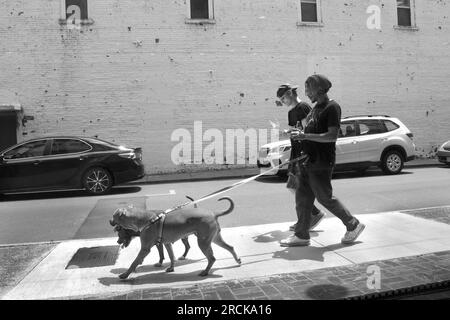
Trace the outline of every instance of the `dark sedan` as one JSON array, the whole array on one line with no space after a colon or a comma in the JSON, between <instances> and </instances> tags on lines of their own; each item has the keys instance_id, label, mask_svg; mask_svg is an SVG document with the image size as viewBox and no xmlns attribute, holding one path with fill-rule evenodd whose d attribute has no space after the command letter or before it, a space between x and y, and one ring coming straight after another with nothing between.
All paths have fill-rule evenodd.
<instances>
[{"instance_id":1,"label":"dark sedan","mask_svg":"<svg viewBox=\"0 0 450 320\"><path fill-rule=\"evenodd\" d=\"M144 167L142 161L142 153L141 148L128 148L94 138L68 137L46 137L25 141L8 148L0 152L0 193L9 193L39 191L48 191L74 189L83 189L91 194L98 195L107 193L114 185L139 179L144 176Z\"/></svg>"}]
</instances>

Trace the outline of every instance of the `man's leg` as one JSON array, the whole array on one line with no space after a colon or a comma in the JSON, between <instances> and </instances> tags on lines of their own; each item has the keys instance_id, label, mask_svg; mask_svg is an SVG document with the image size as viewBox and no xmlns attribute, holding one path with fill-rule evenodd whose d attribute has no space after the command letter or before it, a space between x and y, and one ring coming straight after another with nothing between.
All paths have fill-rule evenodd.
<instances>
[{"instance_id":1,"label":"man's leg","mask_svg":"<svg viewBox=\"0 0 450 320\"><path fill-rule=\"evenodd\" d=\"M311 220L310 225L310 230L316 227L322 220L325 217L325 213L317 208L315 205L313 205L312 210ZM299 222L298 220L297 222L289 227L290 232L291 231L295 231L295 227ZM296 200L296 206L298 205Z\"/></svg>"},{"instance_id":2,"label":"man's leg","mask_svg":"<svg viewBox=\"0 0 450 320\"><path fill-rule=\"evenodd\" d=\"M337 198L333 196L332 191L333 193L331 182L332 167L324 167L320 168L312 168L309 171L310 184L314 194L318 201L320 203L328 210L342 221L349 231L353 230L359 222Z\"/></svg>"},{"instance_id":3,"label":"man's leg","mask_svg":"<svg viewBox=\"0 0 450 320\"><path fill-rule=\"evenodd\" d=\"M331 178L333 167L319 170L313 170L309 171L311 187L315 195L320 203L343 222L347 229L347 232L341 240L342 243L347 244L353 243L365 228L365 225L359 222L337 198L333 197L332 193Z\"/></svg>"},{"instance_id":4,"label":"man's leg","mask_svg":"<svg viewBox=\"0 0 450 320\"><path fill-rule=\"evenodd\" d=\"M296 209L298 220L298 222L295 227L295 234L286 239L280 241L281 246L304 246L309 245L310 241L309 228L310 230L311 213L314 201L315 200L314 195L309 185L308 180L307 172L302 169L299 186L296 191Z\"/></svg>"}]
</instances>

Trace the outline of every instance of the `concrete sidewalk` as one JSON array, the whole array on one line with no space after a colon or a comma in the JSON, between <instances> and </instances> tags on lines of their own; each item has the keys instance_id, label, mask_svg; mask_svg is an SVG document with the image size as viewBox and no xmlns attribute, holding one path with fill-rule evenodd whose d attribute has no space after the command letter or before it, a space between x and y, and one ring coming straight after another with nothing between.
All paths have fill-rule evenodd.
<instances>
[{"instance_id":1,"label":"concrete sidewalk","mask_svg":"<svg viewBox=\"0 0 450 320\"><path fill-rule=\"evenodd\" d=\"M127 184L160 183L186 181L196 181L216 179L222 179L245 178L253 176L261 173L259 168L255 167L238 168L215 170L208 170L196 172L172 173L147 175L141 179ZM404 164L404 169L412 168L444 166L436 159L415 159Z\"/></svg>"},{"instance_id":2,"label":"concrete sidewalk","mask_svg":"<svg viewBox=\"0 0 450 320\"><path fill-rule=\"evenodd\" d=\"M125 281L118 280L118 275L125 270L136 256L140 246L139 240L133 240L129 247L119 251L116 242L117 238L73 240L60 243L13 288L2 299L214 299L332 299L357 298L392 294L394 291L419 289L428 286L442 286L450 284L450 206L403 212L390 212L359 215L358 219L366 224L366 229L354 245L343 245L339 242L346 229L338 219L328 216L311 234L312 246L290 248L280 247L277 241L291 234L288 229L291 222L222 229L223 238L233 246L242 260L242 265L238 265L227 251L213 245L214 252L217 260L208 277L200 277L196 275L206 267L206 260L195 243L194 237L189 237L192 247L187 260L176 262L174 273L166 273L164 269L152 266L158 259L157 250L153 249L142 265ZM184 251L181 242L175 242L174 247L175 254L179 255Z\"/></svg>"}]
</instances>

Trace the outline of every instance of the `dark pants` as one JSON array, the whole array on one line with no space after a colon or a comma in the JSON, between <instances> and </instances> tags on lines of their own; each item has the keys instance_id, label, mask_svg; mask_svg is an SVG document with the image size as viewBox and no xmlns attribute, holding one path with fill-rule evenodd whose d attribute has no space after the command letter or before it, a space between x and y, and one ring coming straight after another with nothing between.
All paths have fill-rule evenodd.
<instances>
[{"instance_id":1,"label":"dark pants","mask_svg":"<svg viewBox=\"0 0 450 320\"><path fill-rule=\"evenodd\" d=\"M333 171L334 165L330 164L316 163L309 163L300 166L299 186L296 191L296 210L298 218L298 222L295 229L295 235L302 239L310 239L309 228L315 199L329 211L341 220L346 227L348 231L354 230L360 221L354 218L351 214L337 198L333 197L332 193L331 178Z\"/></svg>"}]
</instances>

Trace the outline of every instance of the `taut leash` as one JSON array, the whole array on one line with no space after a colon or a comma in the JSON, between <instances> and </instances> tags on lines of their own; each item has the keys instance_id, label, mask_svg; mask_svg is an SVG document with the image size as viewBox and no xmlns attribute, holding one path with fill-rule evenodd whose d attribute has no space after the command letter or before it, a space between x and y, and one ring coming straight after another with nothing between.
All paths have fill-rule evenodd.
<instances>
[{"instance_id":1,"label":"taut leash","mask_svg":"<svg viewBox=\"0 0 450 320\"><path fill-rule=\"evenodd\" d=\"M159 214L153 219L151 220L150 225L160 220L161 218L169 213L189 205L193 205L206 200L235 188L243 185L256 179L261 176L265 175L270 172L277 170L286 165L292 163L303 161L307 159L308 155L302 155L302 156L292 159L281 164L265 172L237 182L231 185L218 190L212 193L206 195L194 201L187 202L173 207L165 210L165 211Z\"/></svg>"}]
</instances>

